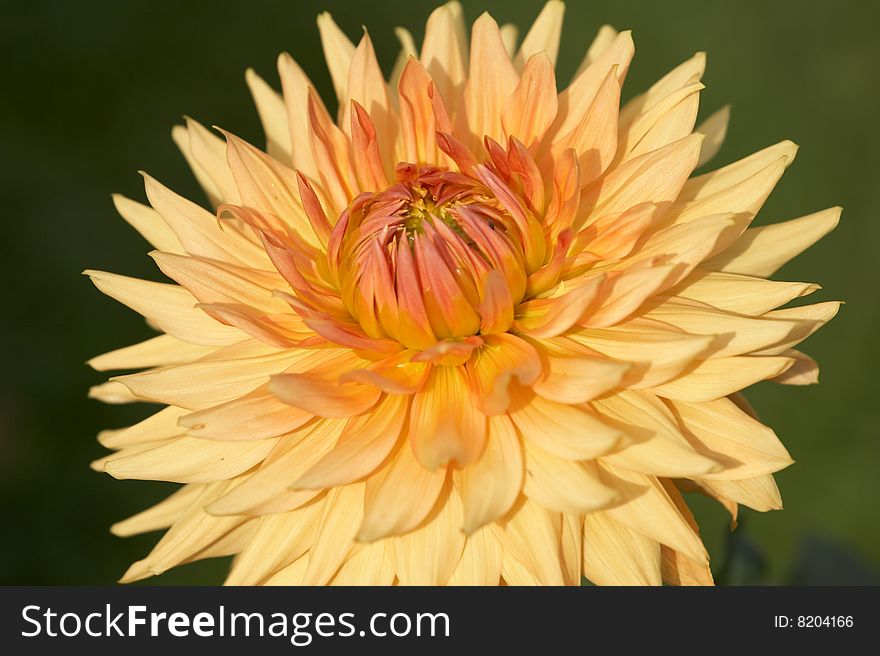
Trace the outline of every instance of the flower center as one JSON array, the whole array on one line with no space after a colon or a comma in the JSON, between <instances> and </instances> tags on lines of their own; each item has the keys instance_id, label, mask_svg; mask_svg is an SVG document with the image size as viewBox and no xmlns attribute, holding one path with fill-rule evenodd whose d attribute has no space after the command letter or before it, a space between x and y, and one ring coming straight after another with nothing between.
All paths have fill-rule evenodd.
<instances>
[{"instance_id":1,"label":"flower center","mask_svg":"<svg viewBox=\"0 0 880 656\"><path fill-rule=\"evenodd\" d=\"M370 337L395 339L408 348L427 348L441 339L465 337L479 333L490 272L499 271L508 291L508 303L519 303L525 291L526 277L523 251L518 226L485 185L471 177L438 167L401 163L397 166L395 182L381 193L359 195L344 213L336 227L340 244L338 275L346 308Z\"/></svg>"}]
</instances>

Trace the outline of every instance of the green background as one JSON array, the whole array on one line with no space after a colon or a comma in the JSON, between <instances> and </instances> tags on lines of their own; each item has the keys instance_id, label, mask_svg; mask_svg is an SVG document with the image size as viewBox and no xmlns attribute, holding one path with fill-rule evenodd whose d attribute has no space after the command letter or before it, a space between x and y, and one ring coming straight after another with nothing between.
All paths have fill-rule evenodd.
<instances>
[{"instance_id":1,"label":"green background","mask_svg":"<svg viewBox=\"0 0 880 656\"><path fill-rule=\"evenodd\" d=\"M86 399L86 389L104 378L82 364L91 356L150 336L140 317L98 293L79 272L88 267L157 279L144 242L112 210L111 191L143 199L139 169L145 169L186 196L203 199L170 138L170 127L187 114L261 144L261 133L242 75L250 65L275 85L274 58L282 49L292 53L328 99L331 91L313 19L327 8L353 40L367 24L384 67L389 68L398 49L391 28L404 24L420 39L432 1L178 2L10 2L0 21L0 154L2 298L0 404L0 584L109 584L155 543L155 534L122 540L109 535L108 526L161 498L172 486L143 482L118 482L88 469L88 462L104 453L93 437L101 428L125 425L147 414L147 407L107 406ZM837 204L846 207L840 228L780 272L779 278L822 283L815 300L843 299L848 302L836 320L807 343L806 350L822 364L822 384L806 388L760 385L748 395L764 419L776 429L798 463L777 477L787 508L767 515L745 511L742 528L729 537L724 514L708 503L695 502L716 571L724 583L876 583L880 551L880 524L877 520L880 404L877 398L880 232L880 154L877 12L870 2L634 2L592 0L568 3L560 61L560 79L567 80L602 22L634 30L637 54L623 93L630 97L698 50L709 51L701 115L732 102L733 118L727 141L714 164L726 163L787 137L801 144L799 156L759 215L758 224L792 218ZM485 7L500 21L527 26L540 10L540 1L464 3L469 23ZM219 583L226 562L188 565L153 582Z\"/></svg>"}]
</instances>

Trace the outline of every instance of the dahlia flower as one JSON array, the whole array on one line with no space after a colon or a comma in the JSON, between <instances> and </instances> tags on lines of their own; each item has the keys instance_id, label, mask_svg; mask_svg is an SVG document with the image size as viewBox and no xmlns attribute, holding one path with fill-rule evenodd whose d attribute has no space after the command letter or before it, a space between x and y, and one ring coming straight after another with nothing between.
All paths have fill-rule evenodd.
<instances>
[{"instance_id":1,"label":"dahlia flower","mask_svg":"<svg viewBox=\"0 0 880 656\"><path fill-rule=\"evenodd\" d=\"M420 50L405 29L397 32L404 47L387 81L366 32L355 47L326 13L317 20L340 111L332 117L305 74L287 53L278 59L281 95L250 70L246 77L268 138L265 152L222 129L222 138L190 118L172 134L209 198L211 210L185 199L144 173L148 206L116 195L118 212L155 247L150 256L173 283L151 282L99 271L86 272L101 291L141 314L160 335L90 360L97 370L134 370L93 388L90 396L111 403L146 401L164 406L140 423L98 436L114 452L93 465L116 478L182 483L170 498L112 527L121 536L167 528L153 550L124 574L123 581L139 580L197 559L234 554L228 584L581 584L711 584L708 556L681 492L709 494L736 516L739 504L762 512L782 507L772 474L793 462L772 430L758 421L739 391L763 379L796 386L817 382L817 364L794 347L836 314L834 301L776 309L819 288L814 284L766 279L837 224L839 207L761 227L748 227L797 150L787 140L712 172L691 175L719 150L729 114L723 109L695 128L705 57L697 54L620 108L620 93L634 50L630 33L602 27L570 84L560 85L554 74L564 5L551 0L517 47L515 31L482 14L467 36L460 4L451 1L431 13Z\"/></svg>"}]
</instances>

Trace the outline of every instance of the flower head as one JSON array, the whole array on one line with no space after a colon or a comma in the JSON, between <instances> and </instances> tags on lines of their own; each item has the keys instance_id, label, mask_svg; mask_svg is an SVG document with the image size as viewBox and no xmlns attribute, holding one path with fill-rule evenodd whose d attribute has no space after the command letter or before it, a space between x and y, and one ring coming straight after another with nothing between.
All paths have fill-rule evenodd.
<instances>
[{"instance_id":1,"label":"flower head","mask_svg":"<svg viewBox=\"0 0 880 656\"><path fill-rule=\"evenodd\" d=\"M99 436L114 452L94 465L116 477L182 482L169 499L113 527L121 535L168 528L149 556L133 565L123 580L140 579L199 558L235 554L229 584L579 584L583 575L598 584L712 583L708 557L681 491L713 496L735 516L739 503L761 511L782 507L772 475L792 461L773 432L757 420L738 391L764 379L799 385L817 381L817 364L794 347L833 316L838 303L779 308L818 286L765 279L836 225L838 208L754 229L749 225L796 151L785 141L715 171L691 177L718 150L726 129L725 109L694 129L705 57L698 53L620 109L620 92L634 51L630 34L602 27L573 80L559 92L554 70L564 6L550 0L518 48L487 13L475 20L468 43L460 6L452 1L431 13L420 52L402 30L403 50L389 82L384 79L367 33L355 48L326 13L317 19L340 110L335 121L293 58L279 57L282 96L250 71L247 78L267 134L266 153L225 131L222 139L192 120L172 133L213 205L209 212L144 175L149 206L116 196L119 212L157 249L151 255L174 284L149 282L101 272L88 272L99 289L145 316L160 336L92 359L96 369L139 369L93 389L92 396L109 402L150 401L166 406L139 424Z\"/></svg>"}]
</instances>

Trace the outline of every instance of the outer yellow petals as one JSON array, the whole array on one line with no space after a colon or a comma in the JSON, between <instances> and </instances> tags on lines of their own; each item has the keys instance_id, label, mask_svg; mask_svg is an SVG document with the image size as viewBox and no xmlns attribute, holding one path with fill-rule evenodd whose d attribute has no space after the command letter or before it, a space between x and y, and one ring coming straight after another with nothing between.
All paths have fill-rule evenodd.
<instances>
[{"instance_id":1,"label":"outer yellow petals","mask_svg":"<svg viewBox=\"0 0 880 656\"><path fill-rule=\"evenodd\" d=\"M602 464L603 475L610 484L614 484L632 496L623 503L605 511L610 518L651 539L671 547L701 562L708 560L705 549L698 535L681 514L665 489L656 477L640 474Z\"/></svg>"},{"instance_id":2,"label":"outer yellow petals","mask_svg":"<svg viewBox=\"0 0 880 656\"><path fill-rule=\"evenodd\" d=\"M87 364L98 371L104 371L116 369L133 369L184 363L198 359L214 350L210 347L187 343L168 334L155 337L131 346L121 348L90 359Z\"/></svg>"},{"instance_id":3,"label":"outer yellow petals","mask_svg":"<svg viewBox=\"0 0 880 656\"><path fill-rule=\"evenodd\" d=\"M785 447L781 444L773 431L742 411L730 400L725 398L702 403L688 403L680 401L667 401L668 405L696 448L724 465L721 471L704 474L703 478L711 480L735 480L754 477L779 471L793 462Z\"/></svg>"},{"instance_id":4,"label":"outer yellow petals","mask_svg":"<svg viewBox=\"0 0 880 656\"><path fill-rule=\"evenodd\" d=\"M551 64L555 66L558 54L563 19L565 8L564 3L558 0L548 0L524 38L520 47L513 61L518 69L522 69L523 65L534 55L541 52L545 52Z\"/></svg>"},{"instance_id":5,"label":"outer yellow petals","mask_svg":"<svg viewBox=\"0 0 880 656\"><path fill-rule=\"evenodd\" d=\"M184 341L204 345L224 345L242 341L246 336L240 330L221 324L194 306L199 302L191 293L179 286L142 280L105 272L89 270L84 272L102 292L131 308L146 318L159 329Z\"/></svg>"},{"instance_id":6,"label":"outer yellow petals","mask_svg":"<svg viewBox=\"0 0 880 656\"><path fill-rule=\"evenodd\" d=\"M267 141L267 152L276 159L283 161L290 157L291 147L291 135L288 127L287 112L283 99L251 68L246 71L245 78L254 100Z\"/></svg>"},{"instance_id":7,"label":"outer yellow petals","mask_svg":"<svg viewBox=\"0 0 880 656\"><path fill-rule=\"evenodd\" d=\"M654 540L612 519L607 512L598 511L585 515L584 520L583 574L596 585L662 585L660 545Z\"/></svg>"},{"instance_id":8,"label":"outer yellow petals","mask_svg":"<svg viewBox=\"0 0 880 656\"><path fill-rule=\"evenodd\" d=\"M582 407L560 404L534 395L531 399L524 394L516 400L515 409L510 412L510 417L525 439L533 441L541 448L561 458L573 460L588 460L609 452L620 444L623 436L620 430L604 423L594 414Z\"/></svg>"},{"instance_id":9,"label":"outer yellow petals","mask_svg":"<svg viewBox=\"0 0 880 656\"><path fill-rule=\"evenodd\" d=\"M834 229L838 224L842 208L835 207L789 221L748 229L733 246L706 263L707 267L727 272L758 276L770 276L782 266Z\"/></svg>"},{"instance_id":10,"label":"outer yellow petals","mask_svg":"<svg viewBox=\"0 0 880 656\"><path fill-rule=\"evenodd\" d=\"M96 370L124 370L88 394L107 403L162 403L147 419L97 436L111 452L90 465L115 477L183 483L168 499L112 526L117 536L167 529L152 551L126 571L123 582L136 581L202 558L233 556L228 585L579 585L585 576L601 585L712 585L708 555L681 491L702 493L723 505L735 523L740 503L759 511L782 508L773 474L793 462L774 432L759 421L739 391L762 380L800 386L818 381L818 364L795 347L836 315L839 302L785 307L819 286L765 279L838 224L839 207L768 227L748 228L798 150L787 140L708 173L692 174L718 152L727 130L729 108L721 109L695 129L706 57L699 52L621 107L620 98L634 50L631 34L602 26L569 86L558 90L555 70L565 5L549 0L517 48L519 28L481 14L468 34L461 5L453 0L431 12L421 48L405 28L395 29L401 48L387 79L366 31L356 46L326 12L317 23L339 110L332 118L314 85L289 54L278 57L281 95L249 68L245 75L267 139L265 152L218 128L226 140L189 118L171 134L214 208L203 209L144 174L148 206L114 195L117 210L152 246L158 269L179 284L164 284L87 271L97 288L141 314L160 335L90 359Z\"/></svg>"},{"instance_id":11,"label":"outer yellow petals","mask_svg":"<svg viewBox=\"0 0 880 656\"><path fill-rule=\"evenodd\" d=\"M734 356L701 361L695 368L679 378L655 387L651 390L664 398L693 402L711 401L734 393L762 380L771 379L782 374L796 362L793 358L777 356Z\"/></svg>"},{"instance_id":12,"label":"outer yellow petals","mask_svg":"<svg viewBox=\"0 0 880 656\"><path fill-rule=\"evenodd\" d=\"M592 463L566 460L550 454L526 439L525 444L525 463L526 473L523 491L528 498L551 510L559 512L580 514L608 506L617 499L617 493L602 483L595 467Z\"/></svg>"},{"instance_id":13,"label":"outer yellow petals","mask_svg":"<svg viewBox=\"0 0 880 656\"><path fill-rule=\"evenodd\" d=\"M166 252L183 253L183 248L175 234L163 220L161 216L152 208L127 198L119 194L113 194L112 197L114 205L120 215L155 248Z\"/></svg>"},{"instance_id":14,"label":"outer yellow petals","mask_svg":"<svg viewBox=\"0 0 880 656\"><path fill-rule=\"evenodd\" d=\"M690 477L720 470L721 466L715 459L697 451L681 433L673 416L660 400L650 394L642 392L622 392L604 399L595 401L591 404L604 420L627 434L632 442L618 451L603 456L603 461L632 471L668 477Z\"/></svg>"},{"instance_id":15,"label":"outer yellow petals","mask_svg":"<svg viewBox=\"0 0 880 656\"><path fill-rule=\"evenodd\" d=\"M489 417L486 446L480 458L468 467L453 471L464 508L463 529L466 534L471 535L486 524L500 518L509 511L518 496L522 485L524 472L521 442L509 417L503 416Z\"/></svg>"},{"instance_id":16,"label":"outer yellow petals","mask_svg":"<svg viewBox=\"0 0 880 656\"><path fill-rule=\"evenodd\" d=\"M273 573L285 567L302 556L313 543L317 530L323 503L317 501L297 510L261 517L250 541L235 560L229 575L225 582L226 585L257 585Z\"/></svg>"},{"instance_id":17,"label":"outer yellow petals","mask_svg":"<svg viewBox=\"0 0 880 656\"><path fill-rule=\"evenodd\" d=\"M292 487L296 489L319 489L348 484L367 476L379 467L397 443L407 415L408 400L404 396L385 395L371 412L349 419L337 443L333 449L294 482Z\"/></svg>"},{"instance_id":18,"label":"outer yellow petals","mask_svg":"<svg viewBox=\"0 0 880 656\"><path fill-rule=\"evenodd\" d=\"M185 483L196 483L224 481L242 473L265 458L275 445L275 440L264 440L245 442L222 442L189 437L179 437L148 450L127 455L125 449L110 457L104 466L104 471L118 479L160 480Z\"/></svg>"},{"instance_id":19,"label":"outer yellow petals","mask_svg":"<svg viewBox=\"0 0 880 656\"><path fill-rule=\"evenodd\" d=\"M358 541L368 542L392 535L404 534L419 525L432 509L447 477L447 469L440 467L431 471L422 466L413 453L409 444L403 443L388 464L379 472L368 479L365 492L363 521L358 532Z\"/></svg>"},{"instance_id":20,"label":"outer yellow petals","mask_svg":"<svg viewBox=\"0 0 880 656\"><path fill-rule=\"evenodd\" d=\"M460 559L467 539L461 531L462 515L462 506L455 489L450 489L445 501L427 520L423 526L393 539L391 546L391 555L401 585L443 585L453 576Z\"/></svg>"}]
</instances>

